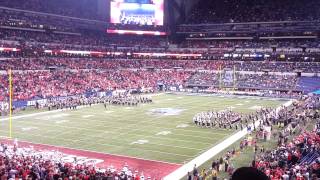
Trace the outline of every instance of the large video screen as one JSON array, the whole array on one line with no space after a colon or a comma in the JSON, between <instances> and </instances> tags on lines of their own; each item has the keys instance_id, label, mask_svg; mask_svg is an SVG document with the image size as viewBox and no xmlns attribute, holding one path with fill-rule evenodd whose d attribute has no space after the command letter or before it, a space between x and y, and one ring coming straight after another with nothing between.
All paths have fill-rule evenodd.
<instances>
[{"instance_id":1,"label":"large video screen","mask_svg":"<svg viewBox=\"0 0 320 180\"><path fill-rule=\"evenodd\" d=\"M111 23L118 24L146 25L161 26L165 23L163 23L164 15L164 0L111 0L110 21Z\"/></svg>"}]
</instances>

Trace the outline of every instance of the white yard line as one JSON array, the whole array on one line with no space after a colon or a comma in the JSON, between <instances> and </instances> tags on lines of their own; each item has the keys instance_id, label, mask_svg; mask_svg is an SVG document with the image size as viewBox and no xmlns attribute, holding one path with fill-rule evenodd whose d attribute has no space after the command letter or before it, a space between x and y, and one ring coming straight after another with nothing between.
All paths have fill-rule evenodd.
<instances>
[{"instance_id":1,"label":"white yard line","mask_svg":"<svg viewBox=\"0 0 320 180\"><path fill-rule=\"evenodd\" d=\"M143 148L135 147L129 147L128 144L120 145L111 144L105 143L99 143L99 145L107 146L108 147L112 146L113 147L119 147L121 148L126 147L132 149L137 149L137 150L150 152L163 154L167 154L172 156L189 157L189 158L194 156L192 156L181 154L166 152L156 150L152 150ZM66 140L68 142L79 142L88 143L88 141L87 140L83 140L77 139L78 140L63 138L55 138L51 136L48 136L36 134L28 133L29 136L40 137L48 138L49 139L56 140L58 143L61 140ZM24 134L19 132L15 134L22 134L22 135ZM2 131L4 130L0 130L0 132ZM66 147L64 148L68 148L70 147ZM82 150L80 149L76 148L79 150ZM158 145L156 144L155 144L153 145ZM146 145L148 144L147 142ZM177 145L176 147L178 147Z\"/></svg>"},{"instance_id":2,"label":"white yard line","mask_svg":"<svg viewBox=\"0 0 320 180\"><path fill-rule=\"evenodd\" d=\"M56 136L49 136L36 134L29 132L28 133L29 135L39 137L44 137L50 139L59 141L60 140L65 140L73 142L87 142L87 140L76 139L58 138L58 136L60 136L63 134L72 134L72 131L68 131L67 133L63 133L59 134ZM146 145L149 144L158 146L162 146L176 148L186 149L193 150L197 150L199 151L200 149L182 146L169 145L154 143L146 143ZM143 149L136 147L132 147L130 148L138 149L146 151L155 152L166 154L174 155L179 156L193 157L195 156L191 156L166 152L154 150ZM122 145L124 146L107 143L100 143L103 145L107 146L122 147L126 147L126 144ZM89 137L93 139L99 138L103 138L105 137L98 136L94 136L86 135L86 137ZM153 138L152 136L148 136L138 135L144 138L148 138L149 137ZM24 134L21 132L14 132L17 134ZM7 131L1 130L0 131L6 132ZM159 139L160 139L160 137L154 137ZM116 140L118 138L111 138ZM161 138L163 139L169 139L167 138ZM88 130L92 130L90 129L85 129ZM55 131L51 131L49 132L53 132ZM18 127L20 128L19 125ZM62 125L61 127L63 127ZM189 142L191 142L190 140Z\"/></svg>"},{"instance_id":3,"label":"white yard line","mask_svg":"<svg viewBox=\"0 0 320 180\"><path fill-rule=\"evenodd\" d=\"M146 126L147 127L157 128L169 130L186 131L192 132L195 133L204 133L212 135L218 134L216 135L226 135L226 133L224 133L214 132L214 129L211 131L204 132L200 130L194 130L179 128L172 128L153 126L156 125L167 125L172 126L172 123L165 123L163 122L159 123L155 123L149 120L144 120L146 121L139 121L139 124L133 124L133 126L141 126L142 123L142 128L140 128L138 129L145 130ZM132 126L127 126L119 127L112 125L112 124L127 124L125 123L130 122L130 120L126 121L128 122L121 122L122 121L114 122L109 122L108 120L108 124L111 124L107 126L105 125L95 125L98 127L103 127L108 128L112 127L114 129L120 129L118 130L127 129L132 129ZM100 122L104 123L107 121L95 120L97 119L93 120L96 122ZM81 122L87 124L92 125L92 122L88 121L89 122ZM187 123L184 121L180 121L177 123ZM176 135L188 136L189 135L177 134ZM67 117L69 118L73 118L74 117ZM133 121L131 122L135 122L137 121ZM195 129L199 129L201 128L197 128ZM74 118L76 119L78 119L79 118ZM191 125L190 127L192 127ZM207 127L206 129L208 129ZM193 137L195 137L194 135Z\"/></svg>"},{"instance_id":4,"label":"white yard line","mask_svg":"<svg viewBox=\"0 0 320 180\"><path fill-rule=\"evenodd\" d=\"M204 149L193 148L187 147L186 147L171 145L162 144L156 143L149 143L151 142L147 143L148 144L154 145L161 146L171 147L184 149L195 150L200 151Z\"/></svg>"},{"instance_id":5,"label":"white yard line","mask_svg":"<svg viewBox=\"0 0 320 180\"><path fill-rule=\"evenodd\" d=\"M37 116L42 115L54 113L63 111L60 109L59 110L55 110L42 112L29 114L21 115L14 116L13 115L12 120L20 119L24 118ZM8 121L9 119L9 117L5 118L1 118L0 121Z\"/></svg>"},{"instance_id":6,"label":"white yard line","mask_svg":"<svg viewBox=\"0 0 320 180\"><path fill-rule=\"evenodd\" d=\"M25 122L33 125L37 125L48 126L65 128L82 130L87 131L103 131L104 133L104 130L94 130L91 128L86 128L71 126L65 126L56 124L52 125L46 124L48 123L42 123L41 121L35 122L27 121ZM133 124L133 126L127 127L117 127L110 125L112 126L104 126L98 125L93 127L112 127L115 129L120 130L127 129L131 129L131 131L126 131L122 133L112 132L109 133L117 134L118 136L122 136L128 134L129 134L133 131L141 131L145 129L145 127L132 129L134 127L139 126L139 124ZM159 123L150 123L149 120L147 121L140 121L143 122L148 122L148 126L155 128L165 129L169 130L178 131L197 132L202 133L208 133L211 135L219 134L220 135L226 135L225 133L209 132L198 131L182 129L172 128L165 128L154 126L151 125L156 124L161 124ZM36 113L25 115L15 116L16 119L24 118L26 117L30 117L47 114L50 113L54 113L64 111L69 111L65 109L63 110L59 109L59 110L48 111L44 112ZM145 137L161 139L171 139L173 138L157 137L151 137L154 135L149 135L151 136L145 136ZM178 140L174 138L175 140L183 142L191 142L192 144L192 141L182 140ZM187 136L191 136L193 135L189 135L177 134L173 133L173 135ZM212 138L200 137L200 138L209 139L209 140ZM210 145L210 143L200 142L199 143L206 143L204 144ZM84 123L91 124L91 122L82 122ZM106 121L102 121L96 120L99 122L104 122ZM2 119L3 121L8 119ZM114 136L113 139L117 139ZM141 135L136 135L139 136Z\"/></svg>"},{"instance_id":7,"label":"white yard line","mask_svg":"<svg viewBox=\"0 0 320 180\"><path fill-rule=\"evenodd\" d=\"M174 138L170 138L163 136L147 135L147 136L139 134L133 134L135 135L130 135L130 136L146 138L156 139L169 140L180 142L194 143L193 141L187 140L183 140ZM78 129L78 130L87 131L98 131L90 128L83 128L71 126L55 125L44 124L37 122L32 122L28 121L27 123L31 124L33 127L33 125L50 126L61 128ZM129 134L131 134L127 132L123 133L120 133L111 131L107 131L107 134L115 134L118 136L116 137L121 136ZM197 144L201 144L212 145L212 143L205 142L201 141L198 141ZM97 138L103 138L106 136L94 136L86 135L86 137ZM60 133L56 136L61 136L61 134L72 134L72 130L64 133ZM143 130L140 128L136 129L132 129L131 133L134 131ZM108 139L117 139L119 138L112 137ZM24 126L17 126L15 127L21 128ZM100 130L99 131L103 131L104 134L105 132L106 131ZM51 131L54 132L58 132L56 131ZM173 134L171 135L175 135L177 134ZM213 140L215 139L211 139L209 140ZM187 148L189 147L184 147Z\"/></svg>"},{"instance_id":8,"label":"white yard line","mask_svg":"<svg viewBox=\"0 0 320 180\"><path fill-rule=\"evenodd\" d=\"M198 167L222 151L248 134L246 127L244 130L240 131L229 137L220 143L203 153L194 159L187 163L165 177L164 176L164 180L175 180L182 179L187 173L192 171L195 164ZM289 106L293 103L293 99L283 104L285 106ZM255 121L255 126L259 126L260 121ZM279 106L276 110L278 111L280 108Z\"/></svg>"},{"instance_id":9,"label":"white yard line","mask_svg":"<svg viewBox=\"0 0 320 180\"><path fill-rule=\"evenodd\" d=\"M162 146L176 148L186 149L193 150L194 150L200 151L204 149L201 149L195 148L183 146L169 145L157 143L152 143L152 140L145 144L149 144L158 146ZM147 138L155 139L153 138L158 139L169 140L171 139L169 138L161 137L151 136L153 135L148 136L142 135L132 135L135 136L139 136L143 138L141 139L149 139ZM53 139L58 139L57 137L62 135L63 134L72 134L72 130L70 133L70 131L66 133L62 133L56 136L48 137L50 136L41 136L43 137L47 137ZM86 135L86 137L89 137L93 139L102 138L106 137L104 136L94 136ZM84 142L87 140L83 140L79 139L77 140L67 139L65 140L76 141ZM171 140L176 141L187 142L192 143L192 141L188 141L172 139ZM117 140L119 138L108 138L111 139ZM204 144L210 145L212 145L213 144L207 143ZM29 134L34 135L36 134L29 133ZM51 131L54 132L56 131ZM201 144L200 142L199 144ZM203 144L205 143L201 143ZM109 143L108 145L110 145Z\"/></svg>"},{"instance_id":10,"label":"white yard line","mask_svg":"<svg viewBox=\"0 0 320 180\"><path fill-rule=\"evenodd\" d=\"M141 123L145 122L149 124L144 124L144 127L149 126L155 128L160 128L170 130L185 131L195 133L204 133L212 135L216 134L219 135L226 135L225 133L213 132L206 132L195 130L191 130L180 128L179 129L175 128L167 128L154 126L152 125L167 124L165 123L153 123L148 120L146 121L141 121ZM36 116L50 114L58 112L72 111L73 110L65 109L59 109L57 110L47 111L43 112L35 113L30 114L13 116L12 119L12 120L21 119L29 117L34 117ZM111 125L109 126L102 125L104 126L98 125L96 126L99 127L113 127L113 129L118 129L120 130L125 129L129 129L133 128L130 126L129 128L128 126L124 127L116 127ZM3 121L7 121L10 119L8 118L2 118L1 120L0 118L0 122ZM80 109L89 106L81 106L76 109ZM95 122L104 122L106 121L95 120ZM93 123L91 122L83 122L91 125ZM178 134L176 135L186 136L188 135L185 135ZM141 124L139 124L134 124L134 126L137 126ZM88 129L84 128L83 128L80 129L89 130ZM58 127L60 126L58 125L53 125ZM36 123L38 123L42 120L40 120ZM110 123L114 123L112 122L107 122ZM67 118L71 118L73 117L69 117ZM119 122L114 122L117 123ZM62 126L65 127L67 126ZM74 127L69 127L72 128ZM77 128L79 129L81 128Z\"/></svg>"},{"instance_id":11,"label":"white yard line","mask_svg":"<svg viewBox=\"0 0 320 180\"><path fill-rule=\"evenodd\" d=\"M70 111L72 110L66 109L58 109L56 110L46 111L42 112L34 113L22 115L13 116L12 119L13 120L20 119L28 117L33 117L35 116L49 114L59 112ZM0 118L0 122L3 121L8 121L9 119L9 117L5 118ZM78 106L77 109L80 109L85 108L90 106ZM93 104L95 105L91 105L94 106L98 104Z\"/></svg>"},{"instance_id":12,"label":"white yard line","mask_svg":"<svg viewBox=\"0 0 320 180\"><path fill-rule=\"evenodd\" d=\"M106 132L103 130L99 130L92 128L87 128L71 126L65 126L57 124L53 124L43 123L41 121L35 122L30 121L26 121L24 122L30 124L33 126L41 126L56 127L61 128L76 129L86 131L99 131ZM125 135L130 134L135 131L141 131L145 130L145 127L139 128L132 128L137 126L139 125L135 124L132 126L128 127L124 127L104 126L98 125L92 127L114 127L114 129L120 130L131 129L131 131L123 131L122 133L110 131L106 131L109 133L115 134L118 136L114 136L110 139L117 139L116 137ZM159 139L168 140L172 140L176 141L193 143L193 141L183 140L178 139L174 138L169 138L151 135L148 136L136 134L132 136L139 136L145 138ZM224 135L228 135L224 133L208 132L204 132L198 131L186 130L192 132L208 133L211 135L217 135L215 134ZM186 135L173 133L172 135L175 135L189 137L198 137L196 136L190 135ZM182 130L184 129L169 128L155 127L157 128L175 130ZM200 141L196 143L203 144L212 145L212 143L202 142L204 141ZM204 137L200 137L198 138L210 140L214 140L215 139ZM88 137L97 138L96 136L85 135ZM191 148L185 147L180 147L183 148L189 149ZM98 138L102 138L104 137L100 137ZM18 126L17 126L15 127L20 127ZM160 144L158 145L163 145L161 144ZM170 146L168 145L167 145L165 146Z\"/></svg>"}]
</instances>

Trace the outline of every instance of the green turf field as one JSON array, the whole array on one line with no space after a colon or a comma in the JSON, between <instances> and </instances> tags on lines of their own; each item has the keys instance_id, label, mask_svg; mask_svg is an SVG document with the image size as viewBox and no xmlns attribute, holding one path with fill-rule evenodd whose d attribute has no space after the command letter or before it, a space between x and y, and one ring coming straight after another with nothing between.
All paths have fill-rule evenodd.
<instances>
[{"instance_id":1,"label":"green turf field","mask_svg":"<svg viewBox=\"0 0 320 180\"><path fill-rule=\"evenodd\" d=\"M106 111L102 104L75 110L71 110L59 112L52 112L45 114L13 120L13 137L22 140L33 142L74 148L108 153L162 161L174 163L184 163L194 158L204 151L208 149L235 132L231 130L199 128L192 123L192 118L196 113L212 109L217 110L222 110L230 107L234 109L232 110L246 113L255 111L256 107L276 107L285 102L277 100L218 97L190 96L183 95L159 94L152 97L154 102L150 104L141 105L134 107L110 106ZM8 120L1 120L0 136L8 136ZM27 113L36 113L34 110Z\"/></svg>"}]
</instances>

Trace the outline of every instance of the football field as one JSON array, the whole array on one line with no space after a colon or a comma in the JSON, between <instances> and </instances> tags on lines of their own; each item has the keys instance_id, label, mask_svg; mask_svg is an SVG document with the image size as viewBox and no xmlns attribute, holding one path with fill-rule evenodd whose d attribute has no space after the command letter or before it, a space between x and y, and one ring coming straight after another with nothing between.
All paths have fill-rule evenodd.
<instances>
[{"instance_id":1,"label":"football field","mask_svg":"<svg viewBox=\"0 0 320 180\"><path fill-rule=\"evenodd\" d=\"M152 96L153 103L149 104L141 104L136 107L109 106L106 110L102 104L80 108L76 110L70 110L43 112L34 112L25 113L18 118L14 118L12 122L13 131L12 136L17 139L29 142L98 152L132 157L178 164L184 164L228 137L234 133L234 130L213 128L214 129L202 128L195 126L192 122L192 118L196 113L204 111L213 110L217 111L229 108L239 112L247 113L252 112L261 107L277 107L287 101L282 101L274 99L247 98L216 96L198 96L166 94L157 94ZM0 135L6 137L8 136L9 123L6 118L1 118Z\"/></svg>"}]
</instances>

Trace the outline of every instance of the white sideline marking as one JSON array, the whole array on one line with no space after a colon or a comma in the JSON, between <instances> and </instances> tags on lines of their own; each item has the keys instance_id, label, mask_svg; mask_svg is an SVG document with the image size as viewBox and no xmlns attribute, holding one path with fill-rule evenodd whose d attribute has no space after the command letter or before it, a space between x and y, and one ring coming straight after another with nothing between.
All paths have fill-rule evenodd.
<instances>
[{"instance_id":1,"label":"white sideline marking","mask_svg":"<svg viewBox=\"0 0 320 180\"><path fill-rule=\"evenodd\" d=\"M59 120L54 122L57 124L62 124L70 121L68 120Z\"/></svg>"},{"instance_id":2,"label":"white sideline marking","mask_svg":"<svg viewBox=\"0 0 320 180\"><path fill-rule=\"evenodd\" d=\"M115 111L106 111L107 114L113 113Z\"/></svg>"},{"instance_id":3,"label":"white sideline marking","mask_svg":"<svg viewBox=\"0 0 320 180\"><path fill-rule=\"evenodd\" d=\"M49 114L63 111L59 109L59 110L48 111L36 113L29 114L23 115L14 116L13 115L12 120L25 118L28 117L32 117L40 115ZM0 121L6 121L10 119L8 118L2 118L4 119L0 119Z\"/></svg>"},{"instance_id":4,"label":"white sideline marking","mask_svg":"<svg viewBox=\"0 0 320 180\"><path fill-rule=\"evenodd\" d=\"M82 118L89 118L95 116L93 115L83 115Z\"/></svg>"},{"instance_id":5,"label":"white sideline marking","mask_svg":"<svg viewBox=\"0 0 320 180\"><path fill-rule=\"evenodd\" d=\"M23 131L29 131L34 130L39 128L37 127L24 127L20 129Z\"/></svg>"},{"instance_id":6,"label":"white sideline marking","mask_svg":"<svg viewBox=\"0 0 320 180\"><path fill-rule=\"evenodd\" d=\"M139 140L135 141L129 144L132 145L137 144L141 145L145 144L149 142L148 140Z\"/></svg>"},{"instance_id":7,"label":"white sideline marking","mask_svg":"<svg viewBox=\"0 0 320 180\"><path fill-rule=\"evenodd\" d=\"M215 146L211 148L197 157L182 166L173 172L166 176L163 180L171 180L182 179L187 173L188 172L192 172L194 165L198 167L228 147L243 137L248 133L246 128L243 130L238 132L234 134ZM283 104L285 106L289 106L293 103L293 99ZM259 126L260 121L255 121L255 126ZM276 109L277 112L281 107L281 106ZM252 125L253 124L249 125L252 126Z\"/></svg>"},{"instance_id":8,"label":"white sideline marking","mask_svg":"<svg viewBox=\"0 0 320 180\"><path fill-rule=\"evenodd\" d=\"M155 153L166 154L172 156L179 156L183 157L192 158L195 156L183 155L185 154L179 154L167 152L157 150L143 149L142 149L138 147L129 147L133 149L137 149L140 151L146 151ZM75 142L87 142L87 140L79 139L76 140L64 138L60 138L49 136L42 135L29 133L29 135L37 137L41 137L51 139L58 140L65 140ZM119 147L123 148L128 146L123 146L119 145L104 143L100 143L100 145L102 145L106 147L110 146L115 147ZM146 144L141 142L145 141L143 140L137 140L139 141L134 141L136 142L132 144ZM164 161L162 162L172 164L178 164L176 163L164 162ZM160 146L162 144L155 144L153 145L158 145ZM178 148L183 148L187 149L186 147L180 147ZM172 147L178 147L176 146L169 146ZM64 146L56 146L58 147L62 147ZM118 155L116 154L110 154L113 155ZM65 148L69 148L69 147L63 147ZM22 134L20 133L15 133L18 134ZM77 149L80 150L84 150L82 149ZM153 160L148 160L151 161L155 161ZM7 136L3 136L1 137L5 137ZM138 158L136 159L140 159L142 158ZM149 159L145 159L143 160L147 160ZM4 130L0 130L1 131L3 131ZM118 156L123 156L121 155L120 155ZM101 138L100 136L99 138ZM164 146L163 144L162 146ZM189 149L191 148L187 148ZM84 151L86 151L85 149ZM109 154L108 152L107 154Z\"/></svg>"},{"instance_id":9,"label":"white sideline marking","mask_svg":"<svg viewBox=\"0 0 320 180\"><path fill-rule=\"evenodd\" d=\"M62 117L70 116L70 114L64 113L60 113L62 114L49 115L37 117L34 119L43 120L58 119Z\"/></svg>"},{"instance_id":10,"label":"white sideline marking","mask_svg":"<svg viewBox=\"0 0 320 180\"><path fill-rule=\"evenodd\" d=\"M177 128L185 128L189 126L188 124L180 124L175 127Z\"/></svg>"},{"instance_id":11,"label":"white sideline marking","mask_svg":"<svg viewBox=\"0 0 320 180\"><path fill-rule=\"evenodd\" d=\"M187 149L191 150L195 150L200 151L204 149L194 148L190 148L192 147L188 148L190 147L176 146L170 145L160 144L156 143L158 144L152 143L148 143L152 145L164 146L172 148L172 147L175 148ZM194 155L193 157L195 157Z\"/></svg>"},{"instance_id":12,"label":"white sideline marking","mask_svg":"<svg viewBox=\"0 0 320 180\"><path fill-rule=\"evenodd\" d=\"M173 133L170 131L162 131L156 134L157 136L161 135L165 136Z\"/></svg>"}]
</instances>

